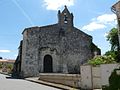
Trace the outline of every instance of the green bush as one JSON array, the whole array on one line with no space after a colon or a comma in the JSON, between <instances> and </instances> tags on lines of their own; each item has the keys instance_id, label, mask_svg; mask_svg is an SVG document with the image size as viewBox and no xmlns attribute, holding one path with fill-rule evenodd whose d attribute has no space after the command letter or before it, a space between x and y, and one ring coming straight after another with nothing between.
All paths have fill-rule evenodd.
<instances>
[{"instance_id":1,"label":"green bush","mask_svg":"<svg viewBox=\"0 0 120 90\"><path fill-rule=\"evenodd\" d=\"M88 64L95 66L97 65L104 64L116 63L114 58L110 55L108 56L97 56L92 59L88 61Z\"/></svg>"},{"instance_id":2,"label":"green bush","mask_svg":"<svg viewBox=\"0 0 120 90\"><path fill-rule=\"evenodd\" d=\"M13 65L11 64L7 64L6 69L7 67L8 73L11 73L13 68Z\"/></svg>"},{"instance_id":3,"label":"green bush","mask_svg":"<svg viewBox=\"0 0 120 90\"><path fill-rule=\"evenodd\" d=\"M120 69L115 69L112 73L110 77L109 78L109 90L120 90L120 75L117 75L116 71L119 70L120 70Z\"/></svg>"},{"instance_id":4,"label":"green bush","mask_svg":"<svg viewBox=\"0 0 120 90\"><path fill-rule=\"evenodd\" d=\"M0 63L0 70L2 67L2 63Z\"/></svg>"},{"instance_id":5,"label":"green bush","mask_svg":"<svg viewBox=\"0 0 120 90\"><path fill-rule=\"evenodd\" d=\"M119 62L119 52L117 51L108 51L104 54L107 56L111 55L115 60L117 62Z\"/></svg>"}]
</instances>

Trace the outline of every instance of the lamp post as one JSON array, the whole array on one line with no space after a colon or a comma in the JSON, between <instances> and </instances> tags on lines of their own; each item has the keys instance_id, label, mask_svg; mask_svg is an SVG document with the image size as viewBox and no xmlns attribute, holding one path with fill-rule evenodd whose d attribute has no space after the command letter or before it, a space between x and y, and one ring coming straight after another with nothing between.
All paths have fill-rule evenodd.
<instances>
[{"instance_id":1,"label":"lamp post","mask_svg":"<svg viewBox=\"0 0 120 90\"><path fill-rule=\"evenodd\" d=\"M118 26L118 33L119 45L119 50L120 48L120 0L118 2L111 7L111 11L116 14L118 23L117 28Z\"/></svg>"}]
</instances>

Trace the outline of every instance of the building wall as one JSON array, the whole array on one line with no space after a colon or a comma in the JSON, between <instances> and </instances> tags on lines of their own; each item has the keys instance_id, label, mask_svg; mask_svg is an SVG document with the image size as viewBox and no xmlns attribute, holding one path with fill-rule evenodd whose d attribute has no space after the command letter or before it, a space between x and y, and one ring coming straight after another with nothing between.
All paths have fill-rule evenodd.
<instances>
[{"instance_id":1,"label":"building wall","mask_svg":"<svg viewBox=\"0 0 120 90\"><path fill-rule=\"evenodd\" d=\"M73 14L69 12L66 6L65 5L65 9L62 12L58 11L58 22L57 24L49 25L41 27L36 27L26 28L23 32L23 40L22 51L21 72L22 76L36 76L40 74L38 73L44 72L44 59L45 55L50 55L52 58L52 62L53 66L51 65L53 69L52 73L80 73L80 69L79 66L84 63L86 62L93 57L94 50L92 49L91 48L92 41L92 37L78 29L74 27L73 22Z\"/></svg>"},{"instance_id":2,"label":"building wall","mask_svg":"<svg viewBox=\"0 0 120 90\"><path fill-rule=\"evenodd\" d=\"M32 30L27 30L29 31L25 31L23 34L23 38L22 53L22 57L21 68L21 72L22 76L34 76L38 75L39 71L38 73L38 59L39 61L38 56L38 46L36 46L40 44L37 44L37 39L38 41L36 34L29 35L31 34L30 31ZM36 29L38 28L33 28Z\"/></svg>"},{"instance_id":3,"label":"building wall","mask_svg":"<svg viewBox=\"0 0 120 90\"><path fill-rule=\"evenodd\" d=\"M66 28L62 27L63 32L62 30L61 32L61 27L58 25L56 24L54 25L42 27L35 27L26 29L23 33L23 43L22 52L23 50L22 57L22 72L26 77L27 75L34 76L39 74L37 73L43 72L43 60L45 55L51 55L53 59L53 72L70 73L79 73L80 70L79 65L86 62L86 61L92 57L92 53L90 47L91 42L92 44L92 40L91 36L90 36L75 28L71 28L71 30L68 29L70 28Z\"/></svg>"}]
</instances>

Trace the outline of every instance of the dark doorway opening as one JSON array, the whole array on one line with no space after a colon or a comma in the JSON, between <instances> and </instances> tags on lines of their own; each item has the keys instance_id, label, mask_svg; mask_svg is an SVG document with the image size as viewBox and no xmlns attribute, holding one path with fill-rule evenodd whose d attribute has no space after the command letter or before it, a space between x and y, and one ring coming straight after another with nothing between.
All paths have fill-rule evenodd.
<instances>
[{"instance_id":1,"label":"dark doorway opening","mask_svg":"<svg viewBox=\"0 0 120 90\"><path fill-rule=\"evenodd\" d=\"M52 56L50 55L45 55L44 58L44 72L47 73L52 73L53 71L53 67Z\"/></svg>"}]
</instances>

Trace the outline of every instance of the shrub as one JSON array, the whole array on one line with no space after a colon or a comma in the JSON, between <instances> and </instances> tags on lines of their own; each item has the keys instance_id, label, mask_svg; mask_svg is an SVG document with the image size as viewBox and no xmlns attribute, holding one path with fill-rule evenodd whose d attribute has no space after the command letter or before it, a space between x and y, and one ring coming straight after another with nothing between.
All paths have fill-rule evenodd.
<instances>
[{"instance_id":1,"label":"shrub","mask_svg":"<svg viewBox=\"0 0 120 90\"><path fill-rule=\"evenodd\" d=\"M104 64L116 63L114 58L110 55L108 56L97 56L92 59L88 61L88 64L95 66L97 65Z\"/></svg>"},{"instance_id":2,"label":"shrub","mask_svg":"<svg viewBox=\"0 0 120 90\"><path fill-rule=\"evenodd\" d=\"M112 73L110 77L109 78L109 90L120 90L120 75L117 75L116 71L119 70L120 70L120 69L115 69Z\"/></svg>"},{"instance_id":3,"label":"shrub","mask_svg":"<svg viewBox=\"0 0 120 90\"><path fill-rule=\"evenodd\" d=\"M12 73L11 72L13 68L13 65L12 64L8 64L7 67L8 73Z\"/></svg>"},{"instance_id":4,"label":"shrub","mask_svg":"<svg viewBox=\"0 0 120 90\"><path fill-rule=\"evenodd\" d=\"M0 70L2 67L2 63L0 63Z\"/></svg>"}]
</instances>

